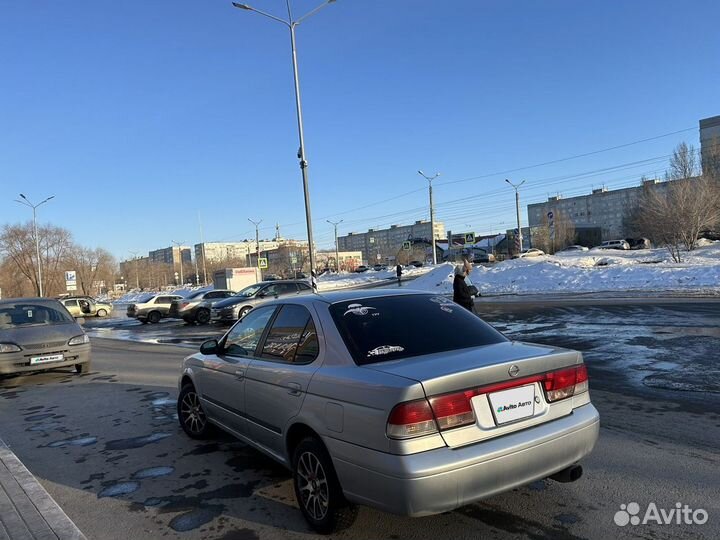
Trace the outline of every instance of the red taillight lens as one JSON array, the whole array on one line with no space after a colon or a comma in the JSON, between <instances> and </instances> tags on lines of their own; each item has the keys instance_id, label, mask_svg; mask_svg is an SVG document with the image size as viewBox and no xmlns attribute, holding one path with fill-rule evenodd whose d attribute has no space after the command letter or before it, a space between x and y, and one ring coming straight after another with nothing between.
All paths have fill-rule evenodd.
<instances>
[{"instance_id":1,"label":"red taillight lens","mask_svg":"<svg viewBox=\"0 0 720 540\"><path fill-rule=\"evenodd\" d=\"M416 437L431 434L437 432L437 428L430 405L425 399L402 403L394 407L389 416L387 427L387 435L391 438L402 439Z\"/></svg>"},{"instance_id":2,"label":"red taillight lens","mask_svg":"<svg viewBox=\"0 0 720 540\"><path fill-rule=\"evenodd\" d=\"M476 393L472 390L468 391L443 395L434 397L430 399L430 404L438 424L440 431L474 423L475 419L470 400Z\"/></svg>"},{"instance_id":3,"label":"red taillight lens","mask_svg":"<svg viewBox=\"0 0 720 540\"><path fill-rule=\"evenodd\" d=\"M190 303L191 302L186 302L181 302L180 305L181 308L187 307Z\"/></svg>"},{"instance_id":4,"label":"red taillight lens","mask_svg":"<svg viewBox=\"0 0 720 540\"><path fill-rule=\"evenodd\" d=\"M543 382L548 402L553 402L587 391L588 387L588 378L586 366L583 364L575 367L558 371L547 373Z\"/></svg>"}]
</instances>

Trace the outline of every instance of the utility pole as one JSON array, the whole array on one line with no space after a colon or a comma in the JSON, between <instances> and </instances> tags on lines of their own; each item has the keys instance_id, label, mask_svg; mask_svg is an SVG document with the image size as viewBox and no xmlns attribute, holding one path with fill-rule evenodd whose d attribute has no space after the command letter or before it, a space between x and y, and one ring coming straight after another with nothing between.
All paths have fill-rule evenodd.
<instances>
[{"instance_id":1,"label":"utility pole","mask_svg":"<svg viewBox=\"0 0 720 540\"><path fill-rule=\"evenodd\" d=\"M431 240L432 260L434 265L437 264L436 250L435 248L434 225L434 210L433 199L432 184L432 180L438 177L440 174L438 171L434 176L430 177L426 175L420 170L417 172L422 176L428 181L429 189L430 219L431 227Z\"/></svg>"},{"instance_id":2,"label":"utility pole","mask_svg":"<svg viewBox=\"0 0 720 540\"><path fill-rule=\"evenodd\" d=\"M33 232L35 239L37 263L37 274L39 297L43 297L44 295L42 279L42 266L40 254L39 239L37 228L36 209L43 204L54 198L54 196L49 197L36 205L34 205L29 201L25 195L21 193L20 196L22 200L14 200L17 202L33 209Z\"/></svg>"},{"instance_id":3,"label":"utility pole","mask_svg":"<svg viewBox=\"0 0 720 540\"><path fill-rule=\"evenodd\" d=\"M248 221L252 223L255 227L256 233L256 264L258 269L259 267L260 252L259 243L259 224L262 223L262 220L256 221L258 222L251 220L253 219L248 218ZM262 276L262 269L260 269L261 274Z\"/></svg>"},{"instance_id":4,"label":"utility pole","mask_svg":"<svg viewBox=\"0 0 720 540\"><path fill-rule=\"evenodd\" d=\"M336 257L335 259L336 273L339 273L340 269L339 260L339 252L338 239L337 228L339 224L343 222L342 218L339 222L333 222L329 220L326 220L328 223L334 226L335 246Z\"/></svg>"},{"instance_id":5,"label":"utility pole","mask_svg":"<svg viewBox=\"0 0 720 540\"><path fill-rule=\"evenodd\" d=\"M181 242L171 241L171 243L177 247L178 247L179 251L180 267L180 286L184 285L183 265L182 244L185 242Z\"/></svg>"},{"instance_id":6,"label":"utility pole","mask_svg":"<svg viewBox=\"0 0 720 540\"><path fill-rule=\"evenodd\" d=\"M202 260L203 272L204 279L203 280L203 285L207 285L207 271L206 260L205 245L203 235L203 229L202 225L200 212L198 210L198 216L199 228L201 244Z\"/></svg>"},{"instance_id":7,"label":"utility pole","mask_svg":"<svg viewBox=\"0 0 720 540\"><path fill-rule=\"evenodd\" d=\"M308 164L306 156L299 80L295 33L296 27L302 22L336 0L327 0L314 9L297 19L293 19L290 3L290 0L286 0L288 16L288 21L242 3L232 2L233 6L240 9L250 11L284 24L289 29L290 35L292 61L293 69L295 96L299 141L298 157L302 175L307 229L311 280L313 290L317 291L315 268L314 246L309 189Z\"/></svg>"},{"instance_id":8,"label":"utility pole","mask_svg":"<svg viewBox=\"0 0 720 540\"><path fill-rule=\"evenodd\" d=\"M515 191L516 207L517 228L518 232L519 246L518 253L522 252L523 246L523 238L521 226L520 215L519 189L525 182L525 180L516 185L512 183L509 179L505 179L506 182L513 187Z\"/></svg>"},{"instance_id":9,"label":"utility pole","mask_svg":"<svg viewBox=\"0 0 720 540\"><path fill-rule=\"evenodd\" d=\"M275 239L278 243L280 240L280 227L279 223L276 222L276 234Z\"/></svg>"}]
</instances>

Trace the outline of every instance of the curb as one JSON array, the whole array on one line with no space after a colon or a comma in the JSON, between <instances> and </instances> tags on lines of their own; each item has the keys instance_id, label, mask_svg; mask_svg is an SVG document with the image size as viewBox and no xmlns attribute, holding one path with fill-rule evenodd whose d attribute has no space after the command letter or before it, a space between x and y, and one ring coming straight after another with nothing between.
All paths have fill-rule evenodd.
<instances>
[{"instance_id":1,"label":"curb","mask_svg":"<svg viewBox=\"0 0 720 540\"><path fill-rule=\"evenodd\" d=\"M9 538L21 537L25 539L29 533L32 538L47 538L53 535L62 540L87 540L84 535L6 444L0 438L0 511L0 533L7 533Z\"/></svg>"}]
</instances>

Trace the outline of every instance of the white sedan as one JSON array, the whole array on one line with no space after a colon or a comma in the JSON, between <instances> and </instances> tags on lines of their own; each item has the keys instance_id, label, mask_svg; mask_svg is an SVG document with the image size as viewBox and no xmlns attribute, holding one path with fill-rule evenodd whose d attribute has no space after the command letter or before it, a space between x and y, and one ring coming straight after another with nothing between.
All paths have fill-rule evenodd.
<instances>
[{"instance_id":1,"label":"white sedan","mask_svg":"<svg viewBox=\"0 0 720 540\"><path fill-rule=\"evenodd\" d=\"M522 252L518 255L518 258L532 257L543 256L545 255L545 252L539 249L533 248L532 248Z\"/></svg>"}]
</instances>

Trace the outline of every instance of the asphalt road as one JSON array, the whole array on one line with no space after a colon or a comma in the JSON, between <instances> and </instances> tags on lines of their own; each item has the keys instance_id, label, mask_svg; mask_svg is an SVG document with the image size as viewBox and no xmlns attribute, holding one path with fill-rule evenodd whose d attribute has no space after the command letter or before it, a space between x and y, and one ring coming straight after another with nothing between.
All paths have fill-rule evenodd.
<instances>
[{"instance_id":1,"label":"asphalt road","mask_svg":"<svg viewBox=\"0 0 720 540\"><path fill-rule=\"evenodd\" d=\"M601 435L595 450L584 462L585 476L573 485L542 481L443 515L419 519L401 518L362 507L355 525L337 537L351 539L498 538L719 538L720 532L720 395L717 386L717 351L720 345L720 311L700 303L661 306L481 307L484 317L513 338L568 345L583 350L590 371L592 399L602 416ZM174 416L177 376L182 357L190 351L179 346L94 338L93 372L81 376L59 371L0 379L0 435L90 539L201 538L211 539L314 538L296 507L289 474L267 458L226 436L209 442L190 441L181 431ZM678 503L705 510L710 517L705 525L615 525L614 518L623 503L639 502L642 516L650 502L669 512ZM208 329L169 323L139 327L117 320L124 327L106 332L148 340L186 334L191 342L203 338ZM690 383L683 387L683 373L692 374Z\"/></svg>"}]
</instances>

